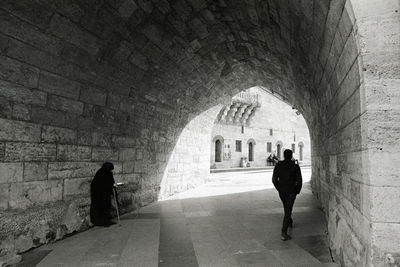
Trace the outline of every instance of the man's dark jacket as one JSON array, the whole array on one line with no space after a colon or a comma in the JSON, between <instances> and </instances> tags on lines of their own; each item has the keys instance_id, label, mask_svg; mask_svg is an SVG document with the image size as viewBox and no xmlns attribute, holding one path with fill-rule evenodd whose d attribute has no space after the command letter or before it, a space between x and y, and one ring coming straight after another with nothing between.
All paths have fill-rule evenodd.
<instances>
[{"instance_id":1,"label":"man's dark jacket","mask_svg":"<svg viewBox=\"0 0 400 267\"><path fill-rule=\"evenodd\" d=\"M287 194L299 194L301 190L302 184L302 179L300 167L291 160L286 160L282 161L279 161L277 165L275 166L272 180L275 187L280 193Z\"/></svg>"}]
</instances>

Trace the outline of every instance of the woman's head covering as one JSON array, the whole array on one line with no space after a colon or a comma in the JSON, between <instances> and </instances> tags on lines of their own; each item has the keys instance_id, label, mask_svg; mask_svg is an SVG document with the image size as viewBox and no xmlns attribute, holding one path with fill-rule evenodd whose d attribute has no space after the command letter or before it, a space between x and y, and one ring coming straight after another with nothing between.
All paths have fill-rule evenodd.
<instances>
[{"instance_id":1,"label":"woman's head covering","mask_svg":"<svg viewBox=\"0 0 400 267\"><path fill-rule=\"evenodd\" d=\"M114 165L113 164L109 162L105 162L102 166L102 169L109 171L113 170L114 169Z\"/></svg>"}]
</instances>

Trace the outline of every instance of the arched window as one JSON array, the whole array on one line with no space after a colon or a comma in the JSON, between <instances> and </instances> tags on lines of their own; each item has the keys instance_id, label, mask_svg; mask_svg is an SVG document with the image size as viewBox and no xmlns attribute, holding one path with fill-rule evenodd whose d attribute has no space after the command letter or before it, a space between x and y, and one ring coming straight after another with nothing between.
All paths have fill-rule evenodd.
<instances>
[{"instance_id":1,"label":"arched window","mask_svg":"<svg viewBox=\"0 0 400 267\"><path fill-rule=\"evenodd\" d=\"M276 145L276 155L280 161L282 158L282 149L283 145L281 141L278 141Z\"/></svg>"},{"instance_id":2,"label":"arched window","mask_svg":"<svg viewBox=\"0 0 400 267\"><path fill-rule=\"evenodd\" d=\"M248 143L248 160L250 161L254 161L254 152L255 144L255 140L251 138L252 139L249 139L247 143Z\"/></svg>"},{"instance_id":3,"label":"arched window","mask_svg":"<svg viewBox=\"0 0 400 267\"><path fill-rule=\"evenodd\" d=\"M249 156L248 154L249 161L253 161L254 160L253 157L253 143L249 143Z\"/></svg>"},{"instance_id":4,"label":"arched window","mask_svg":"<svg viewBox=\"0 0 400 267\"><path fill-rule=\"evenodd\" d=\"M222 155L221 155L222 153L222 145L220 140L218 138L215 142L215 162L221 162L222 160L221 161Z\"/></svg>"},{"instance_id":5,"label":"arched window","mask_svg":"<svg viewBox=\"0 0 400 267\"><path fill-rule=\"evenodd\" d=\"M214 153L212 160L215 162L222 162L223 158L223 154L224 150L223 148L224 142L224 138L220 135L216 135L212 140L211 147L212 153L210 154Z\"/></svg>"},{"instance_id":6,"label":"arched window","mask_svg":"<svg viewBox=\"0 0 400 267\"><path fill-rule=\"evenodd\" d=\"M299 161L302 161L303 160L303 156L304 144L303 142L299 142L298 146L299 148Z\"/></svg>"}]
</instances>

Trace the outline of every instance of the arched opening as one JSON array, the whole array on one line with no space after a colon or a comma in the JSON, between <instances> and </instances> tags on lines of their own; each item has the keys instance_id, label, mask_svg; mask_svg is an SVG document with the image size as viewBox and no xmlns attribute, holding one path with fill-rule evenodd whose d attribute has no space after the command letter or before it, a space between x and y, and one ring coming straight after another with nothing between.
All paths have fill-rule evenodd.
<instances>
[{"instance_id":1,"label":"arched opening","mask_svg":"<svg viewBox=\"0 0 400 267\"><path fill-rule=\"evenodd\" d=\"M249 161L254 161L254 157L253 144L251 141L249 144L248 142L248 155Z\"/></svg>"},{"instance_id":2,"label":"arched opening","mask_svg":"<svg viewBox=\"0 0 400 267\"><path fill-rule=\"evenodd\" d=\"M264 86L303 115L310 127L313 175L312 184L326 214L333 254L340 258L342 265L359 266L383 263L388 253L400 253L398 246L398 212L385 212L397 208L390 203L400 195L396 171L384 159L396 160L399 152L397 121L397 104L398 56L398 0L377 2L373 0L357 1L276 1L151 1L93 1L90 5L82 1L75 1L73 11L62 4L55 4L51 1L5 1L1 5L3 16L1 59L1 104L0 155L2 176L0 181L2 218L20 223L26 231L21 234L20 227L9 227L3 237L13 254L88 227L88 182L102 161L114 161L116 177L128 185L122 195L126 210L132 210L135 205L145 205L156 200L160 194L160 184L170 193L182 191L205 180L210 161L210 147L201 150L199 143L210 138L204 127L206 122L197 120L198 115L219 104L228 102L238 92L254 86ZM40 229L25 217L24 211L32 211L38 217L47 212ZM233 107L226 112L246 114L250 106ZM183 150L173 152L176 144L187 144ZM168 183L162 184L166 169L170 179ZM60 210L69 219L60 223ZM240 118L228 113L231 123ZM15 242L13 236L28 242ZM180 169L187 163L192 169ZM281 156L282 144L277 152Z\"/></svg>"},{"instance_id":3,"label":"arched opening","mask_svg":"<svg viewBox=\"0 0 400 267\"><path fill-rule=\"evenodd\" d=\"M222 160L222 145L220 140L219 139L215 141L215 162L221 162Z\"/></svg>"},{"instance_id":4,"label":"arched opening","mask_svg":"<svg viewBox=\"0 0 400 267\"><path fill-rule=\"evenodd\" d=\"M211 132L212 120L203 125L205 132L209 133L212 138L213 139L209 139L210 145L209 144L210 150L210 168L213 169L222 167L224 163L230 155L230 143L225 141L225 138L221 135L218 134L216 135ZM218 108L218 107L208 110L205 114L214 114ZM197 118L197 120L202 120L201 118L205 116L202 112ZM196 146L202 146L206 144L200 143ZM191 131L190 135L195 135L197 134ZM186 133L186 128L182 131ZM207 129L204 127L211 127ZM195 154L198 152L192 152ZM185 144L182 145L185 146Z\"/></svg>"},{"instance_id":5,"label":"arched opening","mask_svg":"<svg viewBox=\"0 0 400 267\"><path fill-rule=\"evenodd\" d=\"M248 153L247 157L249 162L254 162L255 160L254 155L255 157L255 150L256 140L255 142L254 138L250 138L247 142L248 148ZM254 132L252 130L254 129L250 128L250 131Z\"/></svg>"}]
</instances>

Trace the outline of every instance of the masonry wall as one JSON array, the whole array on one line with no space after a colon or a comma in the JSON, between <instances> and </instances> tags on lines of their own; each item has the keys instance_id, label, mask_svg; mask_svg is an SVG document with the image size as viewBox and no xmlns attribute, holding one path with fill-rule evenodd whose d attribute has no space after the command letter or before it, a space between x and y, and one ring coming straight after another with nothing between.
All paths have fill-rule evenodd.
<instances>
[{"instance_id":1,"label":"masonry wall","mask_svg":"<svg viewBox=\"0 0 400 267\"><path fill-rule=\"evenodd\" d=\"M127 183L120 191L123 212L132 210L138 205L144 205L156 200L164 168L178 132L180 118L186 121L185 112L175 111L176 97L171 99L147 89L146 85L137 81L143 77L144 70L149 69L147 59L135 50L135 46L116 37L110 29L117 27L122 20L117 16L113 22L105 20L101 23L98 16L110 16L113 9L100 2L89 4L38 3L31 1L2 1L0 12L0 221L0 262L7 261L12 255L60 238L67 234L89 228L90 182L97 169L107 160L115 164L115 181ZM94 9L99 15L93 14Z\"/></svg>"},{"instance_id":2,"label":"masonry wall","mask_svg":"<svg viewBox=\"0 0 400 267\"><path fill-rule=\"evenodd\" d=\"M209 146L213 123L218 114L223 106L218 105L205 111L198 115L193 117L180 134L166 166L160 186L159 200L165 199L172 195L198 186L208 181L210 167L209 165L210 153Z\"/></svg>"},{"instance_id":3,"label":"masonry wall","mask_svg":"<svg viewBox=\"0 0 400 267\"><path fill-rule=\"evenodd\" d=\"M398 35L398 2L390 1L379 3L372 1L332 1L325 25L339 25L326 33L325 44L331 44L326 40L332 40L332 47L321 48L319 60L327 64L319 86L327 88L322 96L322 103L330 102L334 104L321 109L320 122L315 122L327 126L323 131L322 127L310 128L313 142L313 187L321 201L328 219L329 234L334 258L344 266L391 266L398 262L399 251L398 242L400 235L395 223L398 219L388 214L398 213L397 208L389 203L397 203L398 190L397 184L390 179L393 173L392 164L396 164L394 156L398 149L391 140L398 137L395 126L398 119L396 105L392 105L397 98L392 92L398 78L394 73L398 66ZM340 17L330 16L330 12L335 12L336 3L343 7ZM365 18L365 14L374 14Z\"/></svg>"},{"instance_id":4,"label":"masonry wall","mask_svg":"<svg viewBox=\"0 0 400 267\"><path fill-rule=\"evenodd\" d=\"M361 119L363 143L362 159L365 173L364 190L366 197L362 200L370 209L367 215L369 219L371 232L371 265L376 266L385 266L381 259L385 259L386 265L400 265L400 208L397 204L400 200L400 190L398 161L398 156L400 152L399 138L400 112L399 106L400 100L399 90L400 86L400 3L396 1L386 1L379 3L372 1L354 1L353 5L357 21L363 66L362 95L361 107L362 111Z\"/></svg>"},{"instance_id":5,"label":"masonry wall","mask_svg":"<svg viewBox=\"0 0 400 267\"><path fill-rule=\"evenodd\" d=\"M369 208L364 201L368 196L363 185L365 178L363 171L364 165L362 159L361 113L360 65L359 50L357 43L357 29L355 25L355 20L349 1L331 1L326 21L326 27L331 29L325 32L324 46L321 48L318 59L325 67L323 72L318 76L320 89L325 88L321 97L321 103L333 103L319 108L319 117L313 122L319 126L310 128L312 142L313 180L313 188L320 199L328 220L330 244L335 260L345 266L370 266L371 251L369 222L367 214Z\"/></svg>"}]
</instances>

